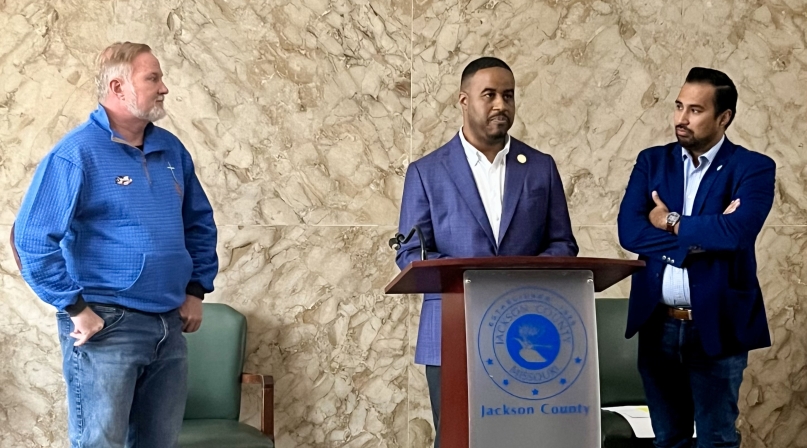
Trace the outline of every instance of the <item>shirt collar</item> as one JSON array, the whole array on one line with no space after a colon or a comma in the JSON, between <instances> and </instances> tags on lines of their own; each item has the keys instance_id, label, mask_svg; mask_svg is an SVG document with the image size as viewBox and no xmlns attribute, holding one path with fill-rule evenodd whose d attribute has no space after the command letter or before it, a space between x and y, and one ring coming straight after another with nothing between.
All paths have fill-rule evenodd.
<instances>
[{"instance_id":1,"label":"shirt collar","mask_svg":"<svg viewBox=\"0 0 807 448\"><path fill-rule=\"evenodd\" d=\"M707 165L711 163L714 159L719 151L725 140L725 133L717 144L708 151L702 155L698 157L699 162L699 166L702 164ZM682 160L685 161L691 157L690 153L682 145Z\"/></svg>"},{"instance_id":2,"label":"shirt collar","mask_svg":"<svg viewBox=\"0 0 807 448\"><path fill-rule=\"evenodd\" d=\"M111 127L108 114L104 106L99 103L97 108L90 115L90 120L100 127L104 130L110 133L110 139L117 142L123 143L125 141L121 135L113 130ZM144 132L144 147L153 146L156 142L151 138L153 130L156 126L151 122L146 125ZM154 149L149 148L148 152L154 151Z\"/></svg>"},{"instance_id":3,"label":"shirt collar","mask_svg":"<svg viewBox=\"0 0 807 448\"><path fill-rule=\"evenodd\" d=\"M484 154L468 142L464 135L461 127L459 132L459 136L467 159L472 167L483 161L487 162L488 161ZM502 149L495 157L491 165L498 163L503 163L506 157L509 152L511 139L508 133L503 149Z\"/></svg>"}]
</instances>

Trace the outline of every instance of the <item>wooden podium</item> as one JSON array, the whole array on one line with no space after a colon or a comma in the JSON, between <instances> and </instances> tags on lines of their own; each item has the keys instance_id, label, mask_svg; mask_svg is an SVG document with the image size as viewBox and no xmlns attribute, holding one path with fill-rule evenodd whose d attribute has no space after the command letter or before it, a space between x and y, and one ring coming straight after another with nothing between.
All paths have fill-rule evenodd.
<instances>
[{"instance_id":1,"label":"wooden podium","mask_svg":"<svg viewBox=\"0 0 807 448\"><path fill-rule=\"evenodd\" d=\"M499 283L507 290L512 277L512 288L519 288L518 279L547 278L557 282L567 281L560 276L569 275L569 281L577 284L575 291L581 291L581 282L585 293L567 293L573 296L582 296L583 307L591 306L591 313L582 312L579 316L590 316L582 319L580 327L588 326L586 353L591 354L588 373L584 376L597 382L596 335L593 308L593 293L602 291L644 267L644 262L634 260L565 257L500 257L451 259L447 258L413 262L388 284L384 291L388 294L442 293L442 338L441 425L440 429L441 445L445 448L467 448L474 445L471 434L469 411L469 361L468 346L482 340L480 335L476 339L471 335L478 322L466 322L466 313L471 305L466 302L466 284L470 287L471 273L478 275L500 273L504 275ZM511 398L495 387L518 399L499 384L489 381L475 385L474 394L480 384L505 398ZM599 433L599 387L596 383L596 432ZM527 408L537 413L549 409L539 401L535 401L536 407ZM569 447L582 448L591 443L587 438L585 442L569 442ZM523 431L530 431L530 421L525 422ZM568 355L580 362L580 356ZM472 354L472 361L477 362L476 354ZM539 385L532 392L537 395ZM535 290L540 290L540 279ZM482 405L482 418L486 408ZM560 297L556 302L566 302ZM564 444L556 444L552 447L559 447ZM521 446L517 443L507 446ZM481 283L475 280L475 286ZM515 303L516 299L506 303ZM567 383L563 378L561 384Z\"/></svg>"}]
</instances>

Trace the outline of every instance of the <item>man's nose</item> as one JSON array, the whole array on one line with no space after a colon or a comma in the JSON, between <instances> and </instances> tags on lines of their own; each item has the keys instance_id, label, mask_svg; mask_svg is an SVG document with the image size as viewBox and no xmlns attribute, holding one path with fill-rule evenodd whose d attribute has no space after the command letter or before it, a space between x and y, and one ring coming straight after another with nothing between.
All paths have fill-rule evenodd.
<instances>
[{"instance_id":1,"label":"man's nose","mask_svg":"<svg viewBox=\"0 0 807 448\"><path fill-rule=\"evenodd\" d=\"M494 98L493 105L493 109L496 110L500 110L504 109L505 102L502 95L497 94Z\"/></svg>"}]
</instances>

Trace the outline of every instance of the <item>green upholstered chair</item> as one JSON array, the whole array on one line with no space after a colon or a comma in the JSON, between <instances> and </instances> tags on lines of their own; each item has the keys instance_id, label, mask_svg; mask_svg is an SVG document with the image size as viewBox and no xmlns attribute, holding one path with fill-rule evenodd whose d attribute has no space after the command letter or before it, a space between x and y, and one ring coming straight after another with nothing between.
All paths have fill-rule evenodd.
<instances>
[{"instance_id":1,"label":"green upholstered chair","mask_svg":"<svg viewBox=\"0 0 807 448\"><path fill-rule=\"evenodd\" d=\"M188 349L188 396L179 446L185 448L270 448L274 447L273 420L273 379L269 376L242 373L245 355L246 335L246 317L225 304L204 303L202 326L196 333L186 334ZM261 431L239 421L242 383L263 385L263 401Z\"/></svg>"},{"instance_id":2,"label":"green upholstered chair","mask_svg":"<svg viewBox=\"0 0 807 448\"><path fill-rule=\"evenodd\" d=\"M624 335L627 319L628 299L596 299L596 309L601 403L601 407L632 405L647 405L640 375L637 368L638 337L626 340ZM629 424L621 415L608 411L601 411L602 431L602 448L653 448L652 439L640 439L636 438Z\"/></svg>"}]
</instances>

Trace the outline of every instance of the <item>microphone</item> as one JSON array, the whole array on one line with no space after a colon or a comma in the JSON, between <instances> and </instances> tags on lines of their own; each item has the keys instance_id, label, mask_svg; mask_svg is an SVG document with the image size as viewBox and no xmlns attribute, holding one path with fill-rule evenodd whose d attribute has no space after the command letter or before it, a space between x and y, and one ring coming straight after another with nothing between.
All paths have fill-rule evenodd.
<instances>
[{"instance_id":1,"label":"microphone","mask_svg":"<svg viewBox=\"0 0 807 448\"><path fill-rule=\"evenodd\" d=\"M417 233L420 245L421 251L421 260L427 260L427 253L425 245L425 242L422 231L418 225L415 225L409 232L406 236L400 233L396 233L394 237L390 239L388 244L392 249L398 251L401 247L401 245L407 243L412 238L415 233Z\"/></svg>"}]
</instances>

